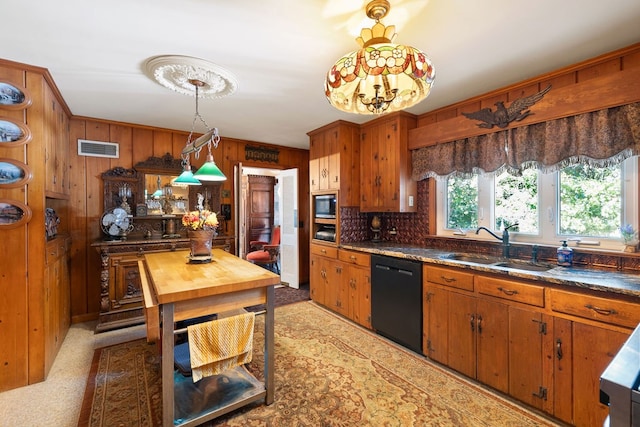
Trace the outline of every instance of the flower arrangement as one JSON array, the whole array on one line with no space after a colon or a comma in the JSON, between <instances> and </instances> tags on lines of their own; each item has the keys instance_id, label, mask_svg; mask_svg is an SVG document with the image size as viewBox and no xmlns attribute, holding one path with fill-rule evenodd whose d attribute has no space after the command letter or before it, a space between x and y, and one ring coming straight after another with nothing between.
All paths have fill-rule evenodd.
<instances>
[{"instance_id":1,"label":"flower arrangement","mask_svg":"<svg viewBox=\"0 0 640 427\"><path fill-rule=\"evenodd\" d=\"M216 213L208 210L198 210L185 213L182 218L182 225L192 230L215 230L219 224Z\"/></svg>"},{"instance_id":2,"label":"flower arrangement","mask_svg":"<svg viewBox=\"0 0 640 427\"><path fill-rule=\"evenodd\" d=\"M632 244L636 242L638 237L638 234L631 224L626 224L619 229L625 244Z\"/></svg>"}]
</instances>

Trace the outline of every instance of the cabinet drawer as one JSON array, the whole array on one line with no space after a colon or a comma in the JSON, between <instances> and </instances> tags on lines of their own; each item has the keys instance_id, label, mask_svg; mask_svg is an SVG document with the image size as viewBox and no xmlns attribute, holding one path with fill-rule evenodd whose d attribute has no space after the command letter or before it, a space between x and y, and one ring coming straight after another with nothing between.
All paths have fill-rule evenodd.
<instances>
[{"instance_id":1,"label":"cabinet drawer","mask_svg":"<svg viewBox=\"0 0 640 427\"><path fill-rule=\"evenodd\" d=\"M311 245L311 254L323 256L331 258L337 258L338 256L338 250L336 247L332 247L320 245Z\"/></svg>"},{"instance_id":2,"label":"cabinet drawer","mask_svg":"<svg viewBox=\"0 0 640 427\"><path fill-rule=\"evenodd\" d=\"M370 255L366 253L351 251L343 250L339 250L338 255L340 260L350 264L354 264L359 266L368 267L370 266Z\"/></svg>"},{"instance_id":3,"label":"cabinet drawer","mask_svg":"<svg viewBox=\"0 0 640 427\"><path fill-rule=\"evenodd\" d=\"M585 294L564 291L552 289L550 293L551 297L551 307L553 311L569 314L606 323L618 325L626 327L635 328L640 322L640 304L636 304L619 300L597 297Z\"/></svg>"},{"instance_id":4,"label":"cabinet drawer","mask_svg":"<svg viewBox=\"0 0 640 427\"><path fill-rule=\"evenodd\" d=\"M544 287L504 280L481 276L476 276L476 283L479 293L513 301L523 303L540 307L544 307Z\"/></svg>"},{"instance_id":5,"label":"cabinet drawer","mask_svg":"<svg viewBox=\"0 0 640 427\"><path fill-rule=\"evenodd\" d=\"M444 268L429 266L425 266L424 269L425 277L429 282L448 286L470 291L474 290L473 274L471 274L455 270Z\"/></svg>"}]
</instances>

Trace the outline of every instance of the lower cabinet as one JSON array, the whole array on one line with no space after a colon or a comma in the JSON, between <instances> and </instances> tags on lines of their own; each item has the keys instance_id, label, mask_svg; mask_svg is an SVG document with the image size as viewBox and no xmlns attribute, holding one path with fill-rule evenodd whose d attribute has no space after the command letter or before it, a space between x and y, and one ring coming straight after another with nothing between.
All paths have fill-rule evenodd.
<instances>
[{"instance_id":1,"label":"lower cabinet","mask_svg":"<svg viewBox=\"0 0 640 427\"><path fill-rule=\"evenodd\" d=\"M602 426L608 413L607 407L599 403L599 378L640 320L640 303L621 299L600 297L593 291L559 289L530 281L509 280L458 269L425 264L423 290L424 300L424 354L429 358L574 426Z\"/></svg>"},{"instance_id":2,"label":"lower cabinet","mask_svg":"<svg viewBox=\"0 0 640 427\"><path fill-rule=\"evenodd\" d=\"M342 315L367 328L371 329L370 272L370 258L368 254L344 250L325 245L311 244L310 267L310 295L312 300Z\"/></svg>"},{"instance_id":3,"label":"lower cabinet","mask_svg":"<svg viewBox=\"0 0 640 427\"><path fill-rule=\"evenodd\" d=\"M337 261L337 248L323 245L311 244L310 249L310 296L312 300L320 304L334 309L336 296L335 285L337 281L337 273L336 269Z\"/></svg>"},{"instance_id":4,"label":"lower cabinet","mask_svg":"<svg viewBox=\"0 0 640 427\"><path fill-rule=\"evenodd\" d=\"M556 315L553 342L555 346L554 361L554 384L556 391L554 402L556 417L577 426L602 426L608 414L608 408L599 402L599 377L640 321L640 303L613 298L604 298L588 293L580 293L551 288L549 306Z\"/></svg>"},{"instance_id":5,"label":"lower cabinet","mask_svg":"<svg viewBox=\"0 0 640 427\"><path fill-rule=\"evenodd\" d=\"M342 282L347 288L347 306L344 315L364 327L371 329L371 285L370 256L367 254L340 249L339 252L339 258L342 264Z\"/></svg>"},{"instance_id":6,"label":"lower cabinet","mask_svg":"<svg viewBox=\"0 0 640 427\"><path fill-rule=\"evenodd\" d=\"M70 237L59 237L48 242L46 246L45 289L44 319L45 341L45 355L44 360L45 376L47 376L70 326L70 283L69 260Z\"/></svg>"}]
</instances>

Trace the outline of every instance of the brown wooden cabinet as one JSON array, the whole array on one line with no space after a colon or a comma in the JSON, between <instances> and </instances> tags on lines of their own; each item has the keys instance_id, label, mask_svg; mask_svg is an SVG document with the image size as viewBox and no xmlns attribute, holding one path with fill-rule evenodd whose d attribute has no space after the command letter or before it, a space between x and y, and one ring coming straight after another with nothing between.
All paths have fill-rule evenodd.
<instances>
[{"instance_id":1,"label":"brown wooden cabinet","mask_svg":"<svg viewBox=\"0 0 640 427\"><path fill-rule=\"evenodd\" d=\"M45 340L45 376L48 374L70 326L70 291L69 282L70 278L69 267L69 260L70 238L66 236L60 236L46 243L45 291L44 318Z\"/></svg>"},{"instance_id":2,"label":"brown wooden cabinet","mask_svg":"<svg viewBox=\"0 0 640 427\"><path fill-rule=\"evenodd\" d=\"M44 98L45 108L43 112L45 124L44 139L45 174L46 174L45 187L45 191L49 197L68 197L70 192L69 169L68 165L69 159L69 119L49 85L45 85L43 94Z\"/></svg>"},{"instance_id":3,"label":"brown wooden cabinet","mask_svg":"<svg viewBox=\"0 0 640 427\"><path fill-rule=\"evenodd\" d=\"M347 299L346 306L341 313L350 319L364 327L371 329L371 289L370 256L364 253L339 249L339 258L342 264L342 285L346 290L347 295L343 297Z\"/></svg>"},{"instance_id":4,"label":"brown wooden cabinet","mask_svg":"<svg viewBox=\"0 0 640 427\"><path fill-rule=\"evenodd\" d=\"M360 175L359 170L359 125L344 121L337 121L309 132L310 142L309 157L310 189L312 193L330 190L339 190L339 206L359 206L359 189L358 179Z\"/></svg>"},{"instance_id":5,"label":"brown wooden cabinet","mask_svg":"<svg viewBox=\"0 0 640 427\"><path fill-rule=\"evenodd\" d=\"M556 416L564 421L580 426L602 425L608 413L608 408L599 402L599 377L629 336L632 330L640 321L640 304L615 298L604 298L589 292L576 292L558 289L550 289L550 307L556 315L553 340L555 345L554 360L554 378L556 389Z\"/></svg>"},{"instance_id":6,"label":"brown wooden cabinet","mask_svg":"<svg viewBox=\"0 0 640 427\"><path fill-rule=\"evenodd\" d=\"M408 113L400 112L381 117L361 126L360 155L360 200L359 204L361 212L416 212L417 202L417 186L415 181L411 179L411 155L407 147L408 131L416 127L416 117Z\"/></svg>"},{"instance_id":7,"label":"brown wooden cabinet","mask_svg":"<svg viewBox=\"0 0 640 427\"><path fill-rule=\"evenodd\" d=\"M310 262L311 266L310 271L310 295L311 299L319 304L327 306L334 305L331 301L335 300L335 291L333 287L336 281L337 248L325 245L315 244L310 244Z\"/></svg>"},{"instance_id":8,"label":"brown wooden cabinet","mask_svg":"<svg viewBox=\"0 0 640 427\"><path fill-rule=\"evenodd\" d=\"M310 291L311 299L367 328L371 329L371 306L370 256L363 253L339 249L330 246L318 244L311 244L311 274Z\"/></svg>"},{"instance_id":9,"label":"brown wooden cabinet","mask_svg":"<svg viewBox=\"0 0 640 427\"><path fill-rule=\"evenodd\" d=\"M70 324L69 293L69 212L68 147L69 143L68 120L70 113L46 70L5 61L0 64L0 80L24 89L31 103L23 109L0 107L0 115L26 130L30 136L28 142L16 145L4 144L0 148L0 157L25 163L30 173L29 181L19 186L1 186L0 199L20 202L28 207L29 219L12 227L3 227L2 238L7 247L0 261L2 284L0 288L0 359L0 392L43 381L48 374ZM56 232L47 236L46 208L54 208L60 220ZM58 151L58 164L45 156L53 151Z\"/></svg>"},{"instance_id":10,"label":"brown wooden cabinet","mask_svg":"<svg viewBox=\"0 0 640 427\"><path fill-rule=\"evenodd\" d=\"M580 426L602 425L608 412L607 407L599 403L599 377L640 320L640 305L632 299L621 297L610 297L588 290L568 290L557 286L473 273L467 270L424 264L424 354L430 358L573 425Z\"/></svg>"},{"instance_id":11,"label":"brown wooden cabinet","mask_svg":"<svg viewBox=\"0 0 640 427\"><path fill-rule=\"evenodd\" d=\"M190 247L189 239L185 238L165 239L140 239L131 238L123 241L98 241L91 244L100 253L101 261L100 286L100 309L96 332L100 332L144 323L144 318L142 292L138 262L146 253L172 251L178 249L185 249ZM231 253L235 252L235 238L231 236L216 236L213 241L212 248L219 248Z\"/></svg>"}]
</instances>

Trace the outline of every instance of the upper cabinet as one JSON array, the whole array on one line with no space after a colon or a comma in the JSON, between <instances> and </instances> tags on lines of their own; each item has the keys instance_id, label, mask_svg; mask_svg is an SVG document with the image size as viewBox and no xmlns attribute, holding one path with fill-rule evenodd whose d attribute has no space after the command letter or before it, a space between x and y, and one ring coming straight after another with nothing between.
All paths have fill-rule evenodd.
<instances>
[{"instance_id":1,"label":"upper cabinet","mask_svg":"<svg viewBox=\"0 0 640 427\"><path fill-rule=\"evenodd\" d=\"M67 198L70 192L69 171L68 165L69 153L69 119L62 106L49 86L45 83L43 95L44 101L43 118L44 122L45 164L46 173L45 182L45 189L48 197L63 198Z\"/></svg>"},{"instance_id":2,"label":"upper cabinet","mask_svg":"<svg viewBox=\"0 0 640 427\"><path fill-rule=\"evenodd\" d=\"M416 127L416 117L408 113L400 112L382 117L361 126L360 157L360 199L359 204L361 212L416 212L417 201L416 196L417 186L415 181L411 179L411 159L407 144L408 140L408 131Z\"/></svg>"},{"instance_id":3,"label":"upper cabinet","mask_svg":"<svg viewBox=\"0 0 640 427\"><path fill-rule=\"evenodd\" d=\"M310 192L318 192L330 190L339 190L339 206L359 206L359 187L357 179L359 175L359 125L344 121L337 121L308 133L310 140L310 164L309 168L310 178Z\"/></svg>"}]
</instances>

